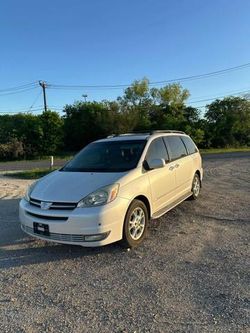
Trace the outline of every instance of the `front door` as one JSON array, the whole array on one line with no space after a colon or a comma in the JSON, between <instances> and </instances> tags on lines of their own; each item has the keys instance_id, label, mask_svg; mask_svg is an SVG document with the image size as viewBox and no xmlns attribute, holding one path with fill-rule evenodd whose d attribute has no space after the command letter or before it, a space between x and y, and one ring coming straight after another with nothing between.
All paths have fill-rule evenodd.
<instances>
[{"instance_id":1,"label":"front door","mask_svg":"<svg viewBox=\"0 0 250 333\"><path fill-rule=\"evenodd\" d=\"M165 159L166 165L162 168L151 170L147 173L149 180L151 188L151 194L153 203L153 207L154 213L158 211L174 201L175 194L176 180L176 168L174 167L175 163L169 162L168 154L164 143L162 138L157 138L151 142L146 155L146 161L154 159Z\"/></svg>"}]
</instances>

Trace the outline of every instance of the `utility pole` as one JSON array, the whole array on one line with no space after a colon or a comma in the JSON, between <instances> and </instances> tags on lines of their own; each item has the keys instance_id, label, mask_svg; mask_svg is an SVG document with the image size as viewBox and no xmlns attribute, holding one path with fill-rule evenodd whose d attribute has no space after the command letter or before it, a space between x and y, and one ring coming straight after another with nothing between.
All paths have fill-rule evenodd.
<instances>
[{"instance_id":1,"label":"utility pole","mask_svg":"<svg viewBox=\"0 0 250 333\"><path fill-rule=\"evenodd\" d=\"M83 94L82 97L84 97L85 102L85 104L88 96L87 94Z\"/></svg>"},{"instance_id":2,"label":"utility pole","mask_svg":"<svg viewBox=\"0 0 250 333\"><path fill-rule=\"evenodd\" d=\"M46 89L45 91L46 87L46 82L42 81L39 81L39 85L42 87L43 91L44 106L44 110L46 113L47 109L46 94Z\"/></svg>"}]
</instances>

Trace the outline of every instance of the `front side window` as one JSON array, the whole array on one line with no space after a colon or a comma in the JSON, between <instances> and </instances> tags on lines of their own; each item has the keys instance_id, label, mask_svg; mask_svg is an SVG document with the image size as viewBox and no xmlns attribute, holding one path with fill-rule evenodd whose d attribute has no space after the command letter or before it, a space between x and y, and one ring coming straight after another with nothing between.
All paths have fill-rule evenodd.
<instances>
[{"instance_id":1,"label":"front side window","mask_svg":"<svg viewBox=\"0 0 250 333\"><path fill-rule=\"evenodd\" d=\"M163 138L166 144L169 149L169 152L171 160L175 160L179 158L183 157L187 155L187 152L185 147L184 144L179 136L167 136Z\"/></svg>"},{"instance_id":2,"label":"front side window","mask_svg":"<svg viewBox=\"0 0 250 333\"><path fill-rule=\"evenodd\" d=\"M162 138L158 138L154 140L153 140L150 145L147 152L146 159L147 161L155 159L162 159L166 162L168 162L168 156L166 148Z\"/></svg>"},{"instance_id":3,"label":"front side window","mask_svg":"<svg viewBox=\"0 0 250 333\"><path fill-rule=\"evenodd\" d=\"M87 146L76 155L61 171L82 172L122 172L130 170L136 167L140 158L146 143L146 140L135 140L131 141L119 140L121 141L116 141L96 142L92 143Z\"/></svg>"},{"instance_id":4,"label":"front side window","mask_svg":"<svg viewBox=\"0 0 250 333\"><path fill-rule=\"evenodd\" d=\"M185 145L189 154L192 154L197 152L197 149L191 138L186 136L182 136L181 138Z\"/></svg>"}]
</instances>

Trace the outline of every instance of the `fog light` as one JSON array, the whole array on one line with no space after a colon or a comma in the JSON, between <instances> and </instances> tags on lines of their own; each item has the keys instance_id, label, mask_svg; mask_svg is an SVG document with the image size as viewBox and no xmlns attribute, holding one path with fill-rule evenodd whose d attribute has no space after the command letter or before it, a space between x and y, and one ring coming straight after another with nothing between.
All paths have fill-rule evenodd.
<instances>
[{"instance_id":1,"label":"fog light","mask_svg":"<svg viewBox=\"0 0 250 333\"><path fill-rule=\"evenodd\" d=\"M84 236L84 240L88 242L95 241L100 241L106 239L110 233L110 231L105 233L100 234L86 235Z\"/></svg>"}]
</instances>

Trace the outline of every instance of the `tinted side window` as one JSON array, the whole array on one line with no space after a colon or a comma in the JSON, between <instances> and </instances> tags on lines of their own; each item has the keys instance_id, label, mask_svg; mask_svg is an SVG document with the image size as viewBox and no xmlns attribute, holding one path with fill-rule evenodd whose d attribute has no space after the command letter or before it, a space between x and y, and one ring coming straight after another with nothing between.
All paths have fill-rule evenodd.
<instances>
[{"instance_id":1,"label":"tinted side window","mask_svg":"<svg viewBox=\"0 0 250 333\"><path fill-rule=\"evenodd\" d=\"M182 136L181 138L183 141L186 147L189 154L193 154L193 153L197 152L197 150L191 138L190 137Z\"/></svg>"},{"instance_id":2,"label":"tinted side window","mask_svg":"<svg viewBox=\"0 0 250 333\"><path fill-rule=\"evenodd\" d=\"M151 142L147 152L146 159L147 161L155 159L163 159L167 162L169 160L166 148L162 138L158 138Z\"/></svg>"},{"instance_id":3,"label":"tinted side window","mask_svg":"<svg viewBox=\"0 0 250 333\"><path fill-rule=\"evenodd\" d=\"M169 152L171 160L174 160L182 157L187 155L187 152L185 147L182 141L179 136L166 136L168 137L164 137L164 139L168 148L169 148Z\"/></svg>"}]
</instances>

